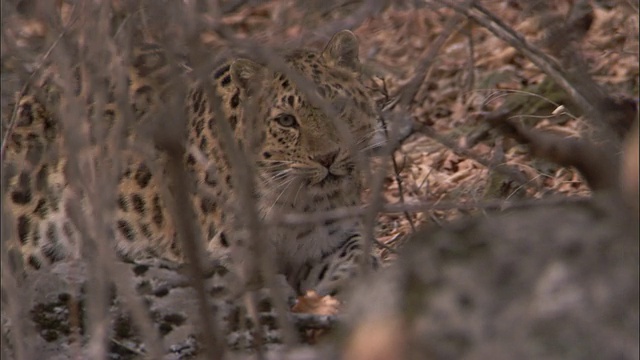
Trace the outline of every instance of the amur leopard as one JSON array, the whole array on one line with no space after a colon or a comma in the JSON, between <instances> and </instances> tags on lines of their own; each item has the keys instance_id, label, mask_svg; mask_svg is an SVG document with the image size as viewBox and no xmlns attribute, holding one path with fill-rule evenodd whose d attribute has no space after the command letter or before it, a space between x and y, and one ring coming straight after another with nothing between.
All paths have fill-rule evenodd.
<instances>
[{"instance_id":1,"label":"amur leopard","mask_svg":"<svg viewBox=\"0 0 640 360\"><path fill-rule=\"evenodd\" d=\"M322 51L299 49L287 52L282 56L287 71L278 71L252 60L240 58L225 62L207 77L194 80L189 87L185 105L187 139L183 165L195 185L190 194L201 238L211 257L241 263L237 256L250 238L238 187L245 174L233 156L242 153L255 174L251 198L256 205L256 213L262 221L276 220L284 213L309 214L360 205L363 175L358 158L371 144L378 129L375 103L361 80L357 38L347 30L335 34ZM90 194L70 185L74 165L66 160L63 144L66 124L52 108L64 93L49 90L44 96L26 95L17 101L16 122L9 137L3 167L5 179L4 203L12 222L11 243L20 250L24 262L34 268L67 258L80 256L86 243L71 210L74 206L83 210ZM300 293L315 289L319 294L335 293L359 273L361 262L375 264L364 251L361 220L355 216L300 225L281 225L264 227L259 239L291 286ZM184 262L185 257L177 238L176 221L168 211L161 155L157 160L135 155L127 156L117 180L117 196L113 197L115 211L108 220L118 254L127 259L155 257ZM138 122L158 103L166 101L172 94L162 80L169 62L159 46L143 45L136 49L129 74L129 103L123 112L109 94L101 108L107 129L113 127L130 111ZM141 135L130 131L126 122L122 132L131 142ZM95 116L92 97L86 96L88 116ZM225 142L225 130L236 140L231 144ZM289 74L300 75L307 86ZM97 174L104 164L96 161ZM56 84L56 79L45 79L45 83Z\"/></svg>"}]
</instances>

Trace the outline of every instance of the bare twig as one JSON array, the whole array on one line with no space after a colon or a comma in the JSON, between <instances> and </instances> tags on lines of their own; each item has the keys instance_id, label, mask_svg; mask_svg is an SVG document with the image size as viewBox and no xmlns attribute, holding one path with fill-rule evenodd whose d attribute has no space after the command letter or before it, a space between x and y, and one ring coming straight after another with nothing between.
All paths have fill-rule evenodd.
<instances>
[{"instance_id":1,"label":"bare twig","mask_svg":"<svg viewBox=\"0 0 640 360\"><path fill-rule=\"evenodd\" d=\"M431 128L429 126L421 124L416 124L416 131L421 132L440 143L451 150L456 154L472 160L489 169L493 169L507 176L515 182L519 184L526 184L527 180L524 175L515 168L506 166L493 167L491 161L480 157L468 150L458 147L453 141L449 140L438 134Z\"/></svg>"},{"instance_id":2,"label":"bare twig","mask_svg":"<svg viewBox=\"0 0 640 360\"><path fill-rule=\"evenodd\" d=\"M605 136L601 137L606 140L616 141L611 128L608 128L602 125L613 125L618 119L607 115L609 104L616 101L609 98L599 85L589 78L584 76L584 72L573 74L564 70L560 64L538 48L526 41L523 36L511 28L491 12L476 1L469 7L447 0L433 0L436 2L449 7L460 14L467 16L522 53L567 92L573 101L587 116L587 120ZM620 117L625 118L627 114L623 112ZM632 108L631 105L624 108ZM634 112L629 109L629 113Z\"/></svg>"},{"instance_id":3,"label":"bare twig","mask_svg":"<svg viewBox=\"0 0 640 360\"><path fill-rule=\"evenodd\" d=\"M440 211L456 209L468 211L478 209L506 209L523 206L529 206L537 204L555 204L560 202L583 201L583 198L550 197L540 200L519 200L515 201L499 200L467 201L462 202L458 201L413 202L390 204L384 204L380 210L383 213L402 213L406 211L410 213L419 213L440 210ZM357 217L362 216L371 210L366 206L361 207L347 207L339 208L327 211L322 211L306 214L284 214L281 218L274 221L267 222L267 225L297 225L321 222L321 221L332 220L348 217Z\"/></svg>"},{"instance_id":4,"label":"bare twig","mask_svg":"<svg viewBox=\"0 0 640 360\"><path fill-rule=\"evenodd\" d=\"M535 64L539 67L571 95L571 96L586 114L594 108L584 96L576 91L569 80L565 76L563 71L558 63L536 47L526 41L523 36L519 34L477 2L473 2L471 7L444 0L433 0L449 7L462 15L467 16L481 25L486 28L499 38L520 51Z\"/></svg>"},{"instance_id":5,"label":"bare twig","mask_svg":"<svg viewBox=\"0 0 640 360\"><path fill-rule=\"evenodd\" d=\"M394 154L396 150L400 145L400 141L393 141L393 144L387 144L391 147L389 150L394 172L394 179L398 185L398 189L399 197L400 201L404 203L405 199L404 194L404 187L401 175L400 174L401 170L395 158ZM379 115L385 135L387 139L392 139L390 136L388 125L385 119L384 113L385 109L382 109ZM405 212L404 215L408 222L413 232L417 231L416 230L414 222L409 213ZM385 246L390 252L392 250ZM395 134L399 131L394 131ZM377 240L376 243L380 244ZM399 137L396 136L394 139Z\"/></svg>"},{"instance_id":6,"label":"bare twig","mask_svg":"<svg viewBox=\"0 0 640 360\"><path fill-rule=\"evenodd\" d=\"M400 98L399 102L401 106L405 108L409 106L414 99L420 88L424 83L428 72L435 60L438 53L448 38L465 26L464 16L458 15L453 15L444 26L444 29L430 46L428 50L422 59L420 59L418 67L416 71L416 75L400 90L398 95ZM467 0L459 6L462 8L467 8L471 0Z\"/></svg>"},{"instance_id":7,"label":"bare twig","mask_svg":"<svg viewBox=\"0 0 640 360\"><path fill-rule=\"evenodd\" d=\"M8 140L12 133L15 126L18 108L19 99L26 95L30 85L36 74L38 74L55 48L75 23L78 18L79 14L76 14L66 27L62 31L43 55L35 68L29 76L22 88L18 93L17 100L12 112L8 126L8 127L2 140L0 151L0 157L1 161L4 161L5 152L8 144ZM73 10L75 14L75 4Z\"/></svg>"},{"instance_id":8,"label":"bare twig","mask_svg":"<svg viewBox=\"0 0 640 360\"><path fill-rule=\"evenodd\" d=\"M157 132L155 142L168 156L167 171L173 182L175 194L173 198L174 202L172 214L176 216L177 236L181 239L185 256L189 259L188 268L191 274L191 279L197 295L199 312L201 319L203 338L211 345L204 348L209 359L223 359L225 347L221 332L214 325L214 316L208 302L203 275L205 271L201 256L204 252L203 242L194 222L195 217L189 197L189 182L183 166L183 161L185 152L179 136L180 131L167 131L163 133Z\"/></svg>"},{"instance_id":9,"label":"bare twig","mask_svg":"<svg viewBox=\"0 0 640 360\"><path fill-rule=\"evenodd\" d=\"M539 131L531 130L525 128L519 124L506 118L495 117L487 120L503 132L521 142L530 145L535 155L547 158L563 166L574 166L582 173L593 190L600 190L613 189L617 187L618 164L616 159L611 153L603 151L588 141L572 138L567 138L552 134L546 134Z\"/></svg>"},{"instance_id":10,"label":"bare twig","mask_svg":"<svg viewBox=\"0 0 640 360\"><path fill-rule=\"evenodd\" d=\"M366 20L366 19L375 15L383 9L386 4L386 1L380 0L366 0L361 2L361 6L345 18L329 22L319 27L313 29L313 35L321 35L327 38L339 31L345 29L352 29L356 28ZM306 39L308 35L303 33L300 39Z\"/></svg>"},{"instance_id":11,"label":"bare twig","mask_svg":"<svg viewBox=\"0 0 640 360\"><path fill-rule=\"evenodd\" d=\"M234 186L240 207L243 211L243 221L234 224L235 227L239 225L249 230L250 250L248 254L249 258L245 263L247 276L256 276L259 272L262 276L266 286L273 291L273 301L276 312L281 317L279 323L283 330L285 344L289 345L294 343L295 335L290 325L285 318L287 307L284 301L284 297L276 285L275 274L275 265L273 257L268 255L272 253L268 242L263 241L264 227L258 215L253 196L254 192L254 159L250 158L240 149L235 140L230 125L225 121L216 121L217 130L224 145L224 151L229 155L230 161L233 165L232 170ZM216 112L215 116L219 119L224 119L220 97L209 87L205 87L205 93ZM249 106L245 118L249 119L256 114L254 103L254 107ZM280 61L282 65L284 64L282 60L276 59L276 62ZM256 335L261 336L261 332Z\"/></svg>"}]
</instances>

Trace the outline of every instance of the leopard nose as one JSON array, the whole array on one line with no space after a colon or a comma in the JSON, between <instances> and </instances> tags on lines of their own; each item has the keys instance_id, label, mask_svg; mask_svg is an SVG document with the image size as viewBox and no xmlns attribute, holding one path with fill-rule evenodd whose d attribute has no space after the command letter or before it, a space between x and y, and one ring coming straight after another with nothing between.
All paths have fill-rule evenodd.
<instances>
[{"instance_id":1,"label":"leopard nose","mask_svg":"<svg viewBox=\"0 0 640 360\"><path fill-rule=\"evenodd\" d=\"M322 165L328 169L329 169L334 162L339 152L339 150L333 150L333 151L323 154L315 156L312 157L312 160Z\"/></svg>"}]
</instances>

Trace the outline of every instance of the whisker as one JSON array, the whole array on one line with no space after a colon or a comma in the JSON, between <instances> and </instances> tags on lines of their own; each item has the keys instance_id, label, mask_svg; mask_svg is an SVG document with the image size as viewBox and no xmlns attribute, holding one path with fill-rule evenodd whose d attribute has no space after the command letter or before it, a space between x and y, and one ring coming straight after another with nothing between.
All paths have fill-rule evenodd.
<instances>
[{"instance_id":1,"label":"whisker","mask_svg":"<svg viewBox=\"0 0 640 360\"><path fill-rule=\"evenodd\" d=\"M298 194L299 196L300 191L302 188L303 183L301 181L298 187L298 191L297 189L296 193L294 197L293 204L295 206L297 200Z\"/></svg>"},{"instance_id":2,"label":"whisker","mask_svg":"<svg viewBox=\"0 0 640 360\"><path fill-rule=\"evenodd\" d=\"M284 164L272 164L274 165L261 166L260 169L266 170L275 169L287 169L291 167Z\"/></svg>"},{"instance_id":3,"label":"whisker","mask_svg":"<svg viewBox=\"0 0 640 360\"><path fill-rule=\"evenodd\" d=\"M374 143L367 146L359 150L361 151L365 151L379 147L387 143L385 142L387 141L379 141L381 142Z\"/></svg>"},{"instance_id":4,"label":"whisker","mask_svg":"<svg viewBox=\"0 0 640 360\"><path fill-rule=\"evenodd\" d=\"M372 130L366 134L364 134L361 138L356 141L356 144L360 144L373 138L379 133L385 134L384 133L384 131L380 129L374 129Z\"/></svg>"},{"instance_id":5,"label":"whisker","mask_svg":"<svg viewBox=\"0 0 640 360\"><path fill-rule=\"evenodd\" d=\"M265 184L266 183L271 183L275 182L277 183L281 180L287 178L290 174L292 172L291 169L286 169L281 171L280 171L274 175L268 178L264 179Z\"/></svg>"},{"instance_id":6,"label":"whisker","mask_svg":"<svg viewBox=\"0 0 640 360\"><path fill-rule=\"evenodd\" d=\"M289 160L259 160L258 162L262 164L290 164L295 163L295 161Z\"/></svg>"},{"instance_id":7,"label":"whisker","mask_svg":"<svg viewBox=\"0 0 640 360\"><path fill-rule=\"evenodd\" d=\"M282 190L276 198L273 203L269 208L266 213L266 215L270 214L273 208L277 203L280 198L291 184L293 183L293 179L290 179L290 180L283 183L284 184L285 184L283 189Z\"/></svg>"}]
</instances>

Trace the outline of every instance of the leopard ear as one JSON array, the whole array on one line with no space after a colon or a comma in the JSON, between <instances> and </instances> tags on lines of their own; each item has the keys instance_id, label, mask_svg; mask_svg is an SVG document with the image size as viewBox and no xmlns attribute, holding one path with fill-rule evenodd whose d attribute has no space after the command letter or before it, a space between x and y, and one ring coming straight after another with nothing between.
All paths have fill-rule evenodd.
<instances>
[{"instance_id":1,"label":"leopard ear","mask_svg":"<svg viewBox=\"0 0 640 360\"><path fill-rule=\"evenodd\" d=\"M249 92L251 87L262 77L265 68L261 65L251 60L245 59L237 59L230 65L230 74L233 82L243 90Z\"/></svg>"},{"instance_id":2,"label":"leopard ear","mask_svg":"<svg viewBox=\"0 0 640 360\"><path fill-rule=\"evenodd\" d=\"M351 70L358 71L360 64L358 56L359 50L359 44L355 35L350 30L342 30L334 35L322 52L322 57L333 64L345 67Z\"/></svg>"}]
</instances>

